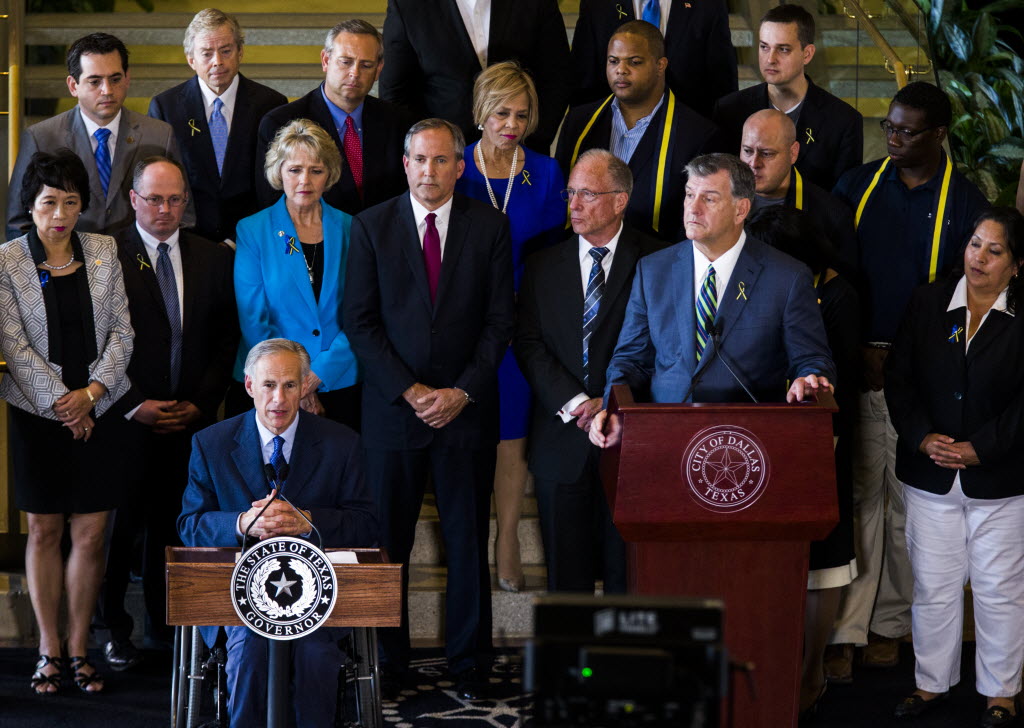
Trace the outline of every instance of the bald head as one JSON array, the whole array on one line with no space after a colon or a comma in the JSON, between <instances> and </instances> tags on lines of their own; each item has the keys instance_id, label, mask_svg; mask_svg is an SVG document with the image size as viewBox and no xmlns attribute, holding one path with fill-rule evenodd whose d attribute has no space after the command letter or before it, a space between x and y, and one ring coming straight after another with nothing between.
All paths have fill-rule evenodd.
<instances>
[{"instance_id":1,"label":"bald head","mask_svg":"<svg viewBox=\"0 0 1024 728\"><path fill-rule=\"evenodd\" d=\"M757 194L763 197L778 198L785 196L788 190L791 168L795 164L799 154L795 125L785 113L774 109L766 109L752 114L744 124L740 152L740 158L754 171Z\"/></svg>"}]
</instances>

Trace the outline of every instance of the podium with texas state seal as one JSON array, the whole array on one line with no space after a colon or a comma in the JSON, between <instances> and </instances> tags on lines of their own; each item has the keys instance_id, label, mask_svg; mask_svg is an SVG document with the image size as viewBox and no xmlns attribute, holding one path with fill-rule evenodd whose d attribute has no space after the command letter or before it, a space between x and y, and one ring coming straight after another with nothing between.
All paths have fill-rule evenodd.
<instances>
[{"instance_id":1,"label":"podium with texas state seal","mask_svg":"<svg viewBox=\"0 0 1024 728\"><path fill-rule=\"evenodd\" d=\"M622 418L622 441L602 455L601 470L612 517L627 546L629 588L632 593L722 599L725 605L724 635L731 662L746 666L747 677L737 676L721 715L746 728L780 728L797 724L804 610L810 541L824 538L838 522L832 420L836 405L830 393L800 404L636 404L627 386L613 386L609 413Z\"/></svg>"}]
</instances>

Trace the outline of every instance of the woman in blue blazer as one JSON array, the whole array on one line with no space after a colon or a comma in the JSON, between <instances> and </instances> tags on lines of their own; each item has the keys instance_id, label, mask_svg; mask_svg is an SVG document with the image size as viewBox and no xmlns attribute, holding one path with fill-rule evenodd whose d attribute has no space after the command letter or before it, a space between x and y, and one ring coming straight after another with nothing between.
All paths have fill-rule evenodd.
<instances>
[{"instance_id":1,"label":"woman in blue blazer","mask_svg":"<svg viewBox=\"0 0 1024 728\"><path fill-rule=\"evenodd\" d=\"M274 205L238 222L234 274L235 292L242 335L234 375L237 381L243 382L243 364L250 347L268 338L287 338L300 343L311 353L311 374L304 383L301 404L309 412L324 415L358 430L360 415L359 370L342 326L341 308L352 217L323 202L323 193L340 179L342 161L338 149L328 133L310 120L297 119L280 129L268 151L264 168L269 184L285 193Z\"/></svg>"}]
</instances>

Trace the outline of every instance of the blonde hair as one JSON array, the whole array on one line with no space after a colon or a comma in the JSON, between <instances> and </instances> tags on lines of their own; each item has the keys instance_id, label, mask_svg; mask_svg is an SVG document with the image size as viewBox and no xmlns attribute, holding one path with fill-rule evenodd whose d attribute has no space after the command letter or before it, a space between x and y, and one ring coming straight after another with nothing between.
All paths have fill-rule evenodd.
<instances>
[{"instance_id":1,"label":"blonde hair","mask_svg":"<svg viewBox=\"0 0 1024 728\"><path fill-rule=\"evenodd\" d=\"M268 182L275 190L284 189L280 170L283 163L300 148L305 149L327 168L327 178L326 189L330 188L340 179L342 164L341 156L334 141L328 133L317 124L307 119L295 119L278 130L268 149L265 161L265 175Z\"/></svg>"},{"instance_id":2,"label":"blonde hair","mask_svg":"<svg viewBox=\"0 0 1024 728\"><path fill-rule=\"evenodd\" d=\"M196 36L202 33L215 31L227 25L231 30L239 53L244 45L245 37L244 33L235 17L215 8L208 8L197 12L187 27L183 40L183 46L186 58L194 58L194 44Z\"/></svg>"},{"instance_id":3,"label":"blonde hair","mask_svg":"<svg viewBox=\"0 0 1024 728\"><path fill-rule=\"evenodd\" d=\"M535 131L539 122L538 97L534 83L530 75L516 61L506 61L489 66L479 74L474 82L473 97L473 111L475 123L481 125L499 108L522 94L527 96L529 108L525 138Z\"/></svg>"}]
</instances>

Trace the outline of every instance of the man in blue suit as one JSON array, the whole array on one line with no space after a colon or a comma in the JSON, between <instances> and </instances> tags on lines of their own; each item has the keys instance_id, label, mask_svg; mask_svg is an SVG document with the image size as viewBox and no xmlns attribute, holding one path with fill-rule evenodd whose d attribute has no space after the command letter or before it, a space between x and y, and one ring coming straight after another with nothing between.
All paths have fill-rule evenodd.
<instances>
[{"instance_id":1,"label":"man in blue suit","mask_svg":"<svg viewBox=\"0 0 1024 728\"><path fill-rule=\"evenodd\" d=\"M237 546L251 524L250 537L309 536L312 522L319 529L325 547L372 547L378 540L375 508L363 481L359 437L347 427L299 410L302 383L310 368L308 352L301 345L285 339L270 339L252 347L245 364L245 388L254 401L255 410L218 423L198 433L193 440L189 478L177 527L185 546ZM301 726L334 726L337 679L343 656L338 644L339 630L324 628L293 642L293 686L302 699L295 702L295 722ZM266 724L267 642L244 627L227 627L229 710L231 726L246 726ZM291 473L281 488L290 500L277 499L258 520L259 511L269 502L271 493L264 474L264 465L282 456ZM217 628L204 628L204 639L211 644Z\"/></svg>"},{"instance_id":2,"label":"man in blue suit","mask_svg":"<svg viewBox=\"0 0 1024 728\"><path fill-rule=\"evenodd\" d=\"M638 264L622 330L607 372L607 388L624 383L637 390L649 386L653 402L728 402L748 399L797 401L820 389L831 389L834 369L809 270L802 264L746 235L743 226L756 190L753 172L734 155L712 154L695 158L686 168L687 176L683 219L688 240L642 259ZM602 448L618 443L621 428L615 417L605 431L607 414L604 410L592 420L590 440ZM784 383L793 380L788 392Z\"/></svg>"}]
</instances>

